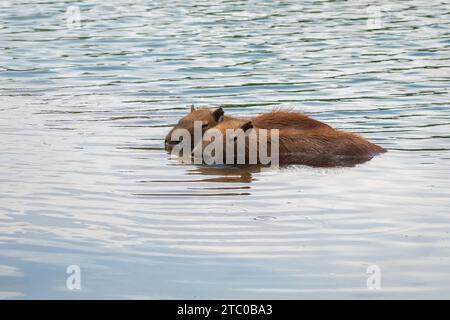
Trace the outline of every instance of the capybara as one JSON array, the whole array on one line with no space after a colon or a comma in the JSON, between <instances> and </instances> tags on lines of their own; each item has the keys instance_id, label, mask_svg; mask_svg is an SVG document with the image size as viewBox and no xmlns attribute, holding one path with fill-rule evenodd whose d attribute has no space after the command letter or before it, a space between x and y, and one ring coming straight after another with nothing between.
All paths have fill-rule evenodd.
<instances>
[{"instance_id":1,"label":"capybara","mask_svg":"<svg viewBox=\"0 0 450 320\"><path fill-rule=\"evenodd\" d=\"M253 126L257 128L272 129L280 129L287 128L304 129L327 128L331 128L330 126L324 123L317 120L313 119L306 115L299 112L292 111L288 110L273 110L273 111L261 114L251 119Z\"/></svg>"},{"instance_id":2,"label":"capybara","mask_svg":"<svg viewBox=\"0 0 450 320\"><path fill-rule=\"evenodd\" d=\"M182 141L172 139L172 133L177 129L184 129L188 130L192 138L194 135L194 121L201 121L202 125L202 133L211 128L217 125L217 124L225 119L229 119L229 117L225 117L223 109L220 107L216 109L197 109L191 106L191 110L189 114L180 119L178 123L174 126L166 136L165 141L165 147L168 151L172 150L175 145ZM194 140L195 139L191 138L191 147L194 148Z\"/></svg>"},{"instance_id":3,"label":"capybara","mask_svg":"<svg viewBox=\"0 0 450 320\"><path fill-rule=\"evenodd\" d=\"M369 160L378 154L387 151L356 134L337 130L327 126L318 126L310 129L299 129L288 127L279 129L278 136L279 149L274 151L278 154L279 165L298 164L320 167L352 166ZM215 142L216 137L210 141L211 134L220 132L219 136L223 140L218 142L222 149L222 163L230 164L230 155L227 156L227 141L233 145L231 157L237 165L239 154L244 157L245 163L249 163L251 153L256 154L257 163L262 163L258 148L260 144L250 144L250 137L252 133L259 143L262 138L263 129L253 126L253 121L232 119L221 122L205 133L204 140L195 147L193 155L204 155L203 151L207 148L211 149L211 143ZM270 155L273 133L268 129L267 134L267 151ZM243 155L238 152L238 139L243 139L244 143ZM238 129L236 137L225 135L229 129L234 130Z\"/></svg>"},{"instance_id":4,"label":"capybara","mask_svg":"<svg viewBox=\"0 0 450 320\"><path fill-rule=\"evenodd\" d=\"M171 151L175 145L182 141L177 138L173 139L172 134L176 129L184 129L188 130L191 136L191 146L194 147L194 122L199 120L202 124L202 134L207 130L215 126L222 121L233 120L242 120L245 118L237 118L224 115L224 110L220 107L216 109L197 109L192 106L191 108L191 112L182 118L180 120L177 125L170 130L165 139L165 146L166 150ZM271 129L291 128L302 129L325 128L331 128L326 124L311 118L301 113L288 110L273 110L273 111L259 115L251 119L253 126L258 128Z\"/></svg>"}]
</instances>

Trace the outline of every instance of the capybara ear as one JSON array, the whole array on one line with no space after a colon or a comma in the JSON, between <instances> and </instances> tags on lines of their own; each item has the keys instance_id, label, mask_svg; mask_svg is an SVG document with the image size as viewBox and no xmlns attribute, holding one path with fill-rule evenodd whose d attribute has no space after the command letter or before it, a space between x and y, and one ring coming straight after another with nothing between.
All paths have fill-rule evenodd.
<instances>
[{"instance_id":1,"label":"capybara ear","mask_svg":"<svg viewBox=\"0 0 450 320\"><path fill-rule=\"evenodd\" d=\"M217 109L213 111L212 115L215 120L215 121L219 122L223 121L223 119L224 111L222 107L221 107L217 108Z\"/></svg>"},{"instance_id":2,"label":"capybara ear","mask_svg":"<svg viewBox=\"0 0 450 320\"><path fill-rule=\"evenodd\" d=\"M196 110L195 109L195 108L193 104L192 104L190 108L191 112Z\"/></svg>"},{"instance_id":3,"label":"capybara ear","mask_svg":"<svg viewBox=\"0 0 450 320\"><path fill-rule=\"evenodd\" d=\"M249 121L245 123L241 126L241 128L245 133L248 130L253 128L253 125L251 121Z\"/></svg>"}]
</instances>

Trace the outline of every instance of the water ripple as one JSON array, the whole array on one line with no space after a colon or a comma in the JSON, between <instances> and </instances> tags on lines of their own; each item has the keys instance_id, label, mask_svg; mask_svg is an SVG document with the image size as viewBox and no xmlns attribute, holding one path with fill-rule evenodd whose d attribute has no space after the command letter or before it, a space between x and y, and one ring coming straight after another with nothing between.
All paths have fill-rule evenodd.
<instances>
[{"instance_id":1,"label":"water ripple","mask_svg":"<svg viewBox=\"0 0 450 320\"><path fill-rule=\"evenodd\" d=\"M0 152L0 298L121 298L144 297L187 298L439 298L449 294L450 239L449 200L449 114L450 9L447 1L428 2L420 0L377 6L371 2L299 1L114 1L106 3L97 0L78 4L82 17L80 29L67 28L67 2L7 1L0 2L0 134L3 139ZM290 107L307 113L338 128L354 131L389 149L387 154L354 168L318 169L294 165L271 173L254 167L212 167L180 164L163 150L163 139L170 126L188 111L191 104L204 107L223 106L227 114L251 116L278 107ZM83 290L76 295L65 289L66 266L79 264L83 271ZM382 268L382 291L366 290L367 267L374 264ZM369 25L370 10L381 9L380 24Z\"/></svg>"}]
</instances>

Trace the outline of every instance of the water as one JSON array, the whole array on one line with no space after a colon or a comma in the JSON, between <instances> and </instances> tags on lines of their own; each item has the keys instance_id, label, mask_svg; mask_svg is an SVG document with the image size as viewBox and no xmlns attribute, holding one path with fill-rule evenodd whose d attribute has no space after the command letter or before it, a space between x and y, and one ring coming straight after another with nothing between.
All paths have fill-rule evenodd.
<instances>
[{"instance_id":1,"label":"water","mask_svg":"<svg viewBox=\"0 0 450 320\"><path fill-rule=\"evenodd\" d=\"M130 1L40 2L20 0L0 2L0 283L0 298L337 298L450 298L450 149L449 145L450 111L450 10L448 1L369 2L351 1ZM278 172L261 172L244 168L226 168L184 165L170 159L163 149L163 139L170 126L186 113L192 103L198 106L224 105L227 115L253 115L279 107L292 107L336 127L360 133L371 141L389 149L388 153L353 168L317 169L301 166L287 167ZM66 289L67 266L78 265L81 269L81 290ZM367 290L368 267L380 270L381 289ZM67 7L78 3L82 22L78 29L76 8Z\"/></svg>"}]
</instances>

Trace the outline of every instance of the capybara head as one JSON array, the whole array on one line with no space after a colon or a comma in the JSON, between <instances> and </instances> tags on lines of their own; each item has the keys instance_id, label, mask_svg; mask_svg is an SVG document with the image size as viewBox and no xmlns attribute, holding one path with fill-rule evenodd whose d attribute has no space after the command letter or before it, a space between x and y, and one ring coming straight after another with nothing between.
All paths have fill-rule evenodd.
<instances>
[{"instance_id":1,"label":"capybara head","mask_svg":"<svg viewBox=\"0 0 450 320\"><path fill-rule=\"evenodd\" d=\"M179 121L170 131L167 135L165 139L165 144L166 150L170 151L176 145L182 141L180 140L172 138L172 133L177 129L185 129L190 133L191 137L191 147L194 148L194 124L196 121L201 122L202 128L202 134L207 130L215 126L220 122L223 121L224 112L222 107L215 109L196 109L192 105L190 113L183 117Z\"/></svg>"},{"instance_id":2,"label":"capybara head","mask_svg":"<svg viewBox=\"0 0 450 320\"><path fill-rule=\"evenodd\" d=\"M208 164L212 164L216 163L213 159L221 161L224 163L235 164L238 155L242 155L244 158L248 156L248 136L251 132L260 130L258 128L254 128L252 121L237 119L230 119L221 122L213 128L209 129L204 133L202 141L196 145L192 153L193 157L198 160L201 159ZM220 151L220 155L216 153ZM241 147L245 149L240 149Z\"/></svg>"}]
</instances>

